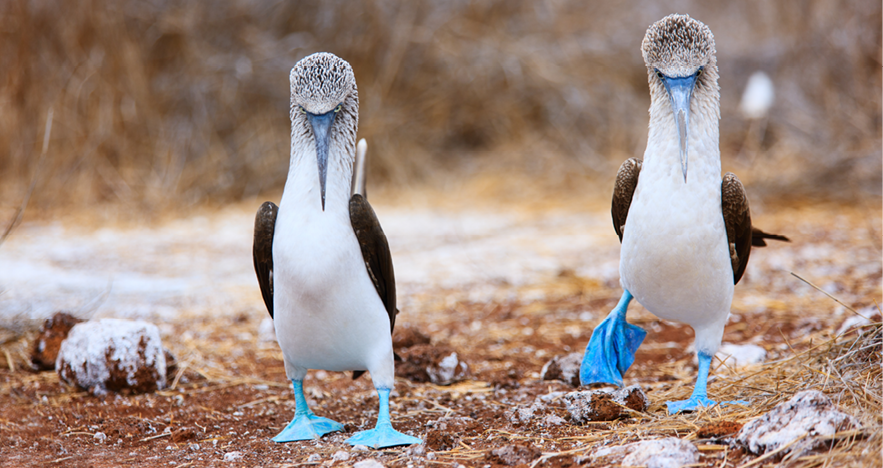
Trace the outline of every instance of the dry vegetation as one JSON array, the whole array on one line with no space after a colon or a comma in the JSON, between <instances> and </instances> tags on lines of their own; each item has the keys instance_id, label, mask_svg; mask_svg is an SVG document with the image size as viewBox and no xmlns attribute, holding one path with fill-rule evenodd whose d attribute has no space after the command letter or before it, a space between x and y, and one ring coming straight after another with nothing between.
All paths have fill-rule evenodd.
<instances>
[{"instance_id":1,"label":"dry vegetation","mask_svg":"<svg viewBox=\"0 0 883 468\"><path fill-rule=\"evenodd\" d=\"M282 187L288 156L288 70L301 57L321 49L337 53L352 63L362 92L361 134L372 144L372 180L414 184L435 183L477 170L545 175L539 183L568 189L588 180L609 180L622 159L641 154L646 136L647 86L638 46L647 25L671 11L688 12L710 25L717 38L723 90L722 138L724 165L755 187L804 194L820 190L826 195L881 193L881 8L879 2L820 0L796 3L771 3L760 0L722 4L693 1L667 8L648 0L603 3L575 1L410 2L366 1L263 2L240 0L205 3L90 0L61 5L37 0L13 0L0 4L0 58L5 76L0 85L0 145L0 194L6 211L19 204L31 180L36 180L33 206L66 208L110 201L140 213L203 202L237 200ZM767 120L750 124L735 111L748 75L763 69L776 81L777 102ZM40 156L48 110L55 112L46 158Z\"/></svg>"}]
</instances>

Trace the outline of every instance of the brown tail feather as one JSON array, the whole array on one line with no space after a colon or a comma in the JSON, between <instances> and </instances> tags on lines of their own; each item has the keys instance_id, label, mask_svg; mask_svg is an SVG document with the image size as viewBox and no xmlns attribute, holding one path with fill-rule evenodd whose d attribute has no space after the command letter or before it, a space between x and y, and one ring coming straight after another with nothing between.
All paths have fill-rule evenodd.
<instances>
[{"instance_id":1,"label":"brown tail feather","mask_svg":"<svg viewBox=\"0 0 883 468\"><path fill-rule=\"evenodd\" d=\"M767 233L757 228L752 227L752 246L757 247L762 247L767 245L765 239L775 240L787 242L791 242L788 237L776 234Z\"/></svg>"}]
</instances>

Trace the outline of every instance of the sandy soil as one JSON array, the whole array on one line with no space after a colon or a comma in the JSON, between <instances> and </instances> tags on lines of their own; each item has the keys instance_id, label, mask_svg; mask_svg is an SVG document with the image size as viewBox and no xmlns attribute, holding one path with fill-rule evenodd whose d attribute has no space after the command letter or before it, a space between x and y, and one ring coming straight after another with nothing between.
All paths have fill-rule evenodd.
<instances>
[{"instance_id":1,"label":"sandy soil","mask_svg":"<svg viewBox=\"0 0 883 468\"><path fill-rule=\"evenodd\" d=\"M540 380L541 369L553 356L582 351L595 327L618 300L618 243L602 203L573 204L542 210L513 203L430 207L380 200L375 207L390 241L399 287L398 337L407 330L428 334L434 347L451 347L469 366L468 378L445 387L399 377L391 408L396 428L425 439L425 446L360 452L342 442L353 432L374 426L378 404L368 376L352 381L349 375L311 371L305 385L314 412L346 424L346 431L315 441L277 445L269 440L291 419L295 406L277 345L259 330L266 317L251 265L250 234L254 206L238 206L152 227L89 228L73 223L25 223L0 250L0 312L5 331L0 373L0 466L337 466L373 458L388 466L524 465L563 466L594 463L587 456L599 447L673 435L690 441L700 449L702 466L739 466L753 457L701 434L703 426L743 423L803 388L798 376L803 364L780 364L833 338L852 313L791 274L795 272L863 314L873 315L881 296L881 218L878 203L872 207L834 205L755 207L755 224L795 240L754 251L745 278L738 284L724 343L756 344L767 350L766 364L737 368L718 365L709 386L712 397L751 400L752 408L729 407L673 417L664 412L664 399L687 397L695 377L691 328L660 320L634 304L628 318L649 332L625 383L641 385L652 400L648 412L616 421L573 425L560 396L574 388L565 382ZM171 388L153 394L95 397L61 383L54 372L31 373L26 366L34 324L59 309L87 318L110 317L142 318L157 324L178 362ZM881 420L878 380L876 397L858 398L837 387L823 388L844 411L859 418L866 427L860 438L842 446L846 464L880 463ZM512 410L532 408L533 415L522 421ZM492 451L514 445L508 458ZM816 461L809 454L799 462L811 467Z\"/></svg>"}]
</instances>

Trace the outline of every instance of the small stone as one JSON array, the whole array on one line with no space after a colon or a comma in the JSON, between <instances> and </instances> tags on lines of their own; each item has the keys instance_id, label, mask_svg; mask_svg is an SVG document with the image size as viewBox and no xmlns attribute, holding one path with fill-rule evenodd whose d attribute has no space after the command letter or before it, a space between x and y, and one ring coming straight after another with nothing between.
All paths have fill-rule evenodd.
<instances>
[{"instance_id":1,"label":"small stone","mask_svg":"<svg viewBox=\"0 0 883 468\"><path fill-rule=\"evenodd\" d=\"M339 452L335 452L332 456L332 460L337 461L345 461L349 459L351 455L347 452L343 451L337 451Z\"/></svg>"},{"instance_id":2,"label":"small stone","mask_svg":"<svg viewBox=\"0 0 883 468\"><path fill-rule=\"evenodd\" d=\"M235 451L231 452L225 453L223 460L225 462L232 462L238 460L242 458L242 453L239 451Z\"/></svg>"},{"instance_id":3,"label":"small stone","mask_svg":"<svg viewBox=\"0 0 883 468\"><path fill-rule=\"evenodd\" d=\"M595 452L591 457L593 461L601 461L605 465L617 465L627 467L664 468L676 468L697 463L699 459L699 452L692 443L673 437L636 442L617 447L603 448Z\"/></svg>"},{"instance_id":4,"label":"small stone","mask_svg":"<svg viewBox=\"0 0 883 468\"><path fill-rule=\"evenodd\" d=\"M801 438L806 440L802 443L795 443L788 451L800 454L813 449L824 443L818 436L832 436L839 432L862 427L855 418L839 411L829 398L817 390L807 390L797 394L788 401L781 403L764 415L744 425L735 440L753 454L760 454L781 448Z\"/></svg>"},{"instance_id":5,"label":"small stone","mask_svg":"<svg viewBox=\"0 0 883 468\"><path fill-rule=\"evenodd\" d=\"M150 392L166 387L166 362L158 327L145 322L114 319L103 319L99 321L79 323L72 328L67 339L62 342L56 363L56 370L63 381L87 390L96 395L102 395L110 391L124 391L138 393Z\"/></svg>"},{"instance_id":6,"label":"small stone","mask_svg":"<svg viewBox=\"0 0 883 468\"><path fill-rule=\"evenodd\" d=\"M385 465L384 465L375 459L371 458L373 459L368 459L358 462L353 465L354 468L385 468Z\"/></svg>"},{"instance_id":7,"label":"small stone","mask_svg":"<svg viewBox=\"0 0 883 468\"><path fill-rule=\"evenodd\" d=\"M307 460L310 463L315 463L320 461L321 460L321 456L318 454L314 453L310 455Z\"/></svg>"},{"instance_id":8,"label":"small stone","mask_svg":"<svg viewBox=\"0 0 883 468\"><path fill-rule=\"evenodd\" d=\"M413 456L420 457L426 454L426 444L419 444L417 445L413 445L409 447L409 448L405 450L406 454L413 457Z\"/></svg>"},{"instance_id":9,"label":"small stone","mask_svg":"<svg viewBox=\"0 0 883 468\"><path fill-rule=\"evenodd\" d=\"M725 420L704 425L697 430L697 437L704 439L721 439L727 436L736 434L744 425L738 422Z\"/></svg>"},{"instance_id":10,"label":"small stone","mask_svg":"<svg viewBox=\"0 0 883 468\"><path fill-rule=\"evenodd\" d=\"M579 373L582 360L582 353L571 353L569 354L555 357L544 365L540 374L542 380L559 380L569 384L574 387L580 387L580 382Z\"/></svg>"},{"instance_id":11,"label":"small stone","mask_svg":"<svg viewBox=\"0 0 883 468\"><path fill-rule=\"evenodd\" d=\"M369 447L368 447L365 445L358 444L354 446L353 446L352 450L355 452L358 452L369 451Z\"/></svg>"},{"instance_id":12,"label":"small stone","mask_svg":"<svg viewBox=\"0 0 883 468\"><path fill-rule=\"evenodd\" d=\"M457 446L457 438L450 432L443 430L434 429L426 432L425 443L428 448L434 451L447 451Z\"/></svg>"},{"instance_id":13,"label":"small stone","mask_svg":"<svg viewBox=\"0 0 883 468\"><path fill-rule=\"evenodd\" d=\"M603 389L568 393L564 397L566 407L574 423L581 423L589 421L610 421L629 416L629 412L625 408L640 412L646 411L649 406L649 399L640 386L635 385L617 390Z\"/></svg>"},{"instance_id":14,"label":"small stone","mask_svg":"<svg viewBox=\"0 0 883 468\"><path fill-rule=\"evenodd\" d=\"M201 448L200 447L197 443L193 443L188 446L189 450L193 451L197 451Z\"/></svg>"},{"instance_id":15,"label":"small stone","mask_svg":"<svg viewBox=\"0 0 883 468\"><path fill-rule=\"evenodd\" d=\"M103 442L107 439L107 435L102 432L96 432L93 436L93 438L99 442Z\"/></svg>"},{"instance_id":16,"label":"small stone","mask_svg":"<svg viewBox=\"0 0 883 468\"><path fill-rule=\"evenodd\" d=\"M404 361L396 364L396 375L417 382L429 382L439 385L447 385L465 378L468 374L468 365L460 359L457 353L449 347L441 345L437 346L420 344L398 351Z\"/></svg>"},{"instance_id":17,"label":"small stone","mask_svg":"<svg viewBox=\"0 0 883 468\"><path fill-rule=\"evenodd\" d=\"M38 335L33 343L31 355L31 365L34 370L54 370L58 354L62 343L67 337L71 329L83 320L66 313L58 312L43 323Z\"/></svg>"},{"instance_id":18,"label":"small stone","mask_svg":"<svg viewBox=\"0 0 883 468\"><path fill-rule=\"evenodd\" d=\"M762 363L766 358L766 350L758 345L750 344L739 345L730 343L723 343L719 349L715 356L728 367L733 368L743 367L749 365Z\"/></svg>"},{"instance_id":19,"label":"small stone","mask_svg":"<svg viewBox=\"0 0 883 468\"><path fill-rule=\"evenodd\" d=\"M551 414L546 416L541 420L540 425L543 426L556 426L561 425L566 423L565 419L553 414Z\"/></svg>"}]
</instances>

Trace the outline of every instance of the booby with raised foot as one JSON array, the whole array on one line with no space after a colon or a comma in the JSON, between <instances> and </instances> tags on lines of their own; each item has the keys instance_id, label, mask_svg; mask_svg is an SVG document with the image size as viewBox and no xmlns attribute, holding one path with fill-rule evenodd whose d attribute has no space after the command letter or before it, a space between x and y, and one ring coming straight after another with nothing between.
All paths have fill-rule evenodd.
<instances>
[{"instance_id":1,"label":"booby with raised foot","mask_svg":"<svg viewBox=\"0 0 883 468\"><path fill-rule=\"evenodd\" d=\"M364 176L365 141L361 139L356 150L359 102L355 78L350 63L330 53L317 53L301 59L290 72L291 99L290 116L292 125L290 166L280 205L265 201L256 215L253 252L255 268L263 298L274 324L287 375L293 384L296 407L294 418L273 440L277 442L316 439L329 432L343 430L343 424L315 415L308 407L303 390L303 380L308 370L354 371L354 378L367 370L379 395L379 412L375 428L357 433L345 441L350 444L378 448L421 443L420 439L395 431L390 422L389 396L394 384L394 359L391 336L397 312L394 271L387 239L372 208L365 197Z\"/></svg>"},{"instance_id":2,"label":"booby with raised foot","mask_svg":"<svg viewBox=\"0 0 883 468\"><path fill-rule=\"evenodd\" d=\"M717 404L707 396L707 381L713 356L719 347L730 309L734 288L744 273L752 246L764 246L766 239L789 240L782 236L769 234L752 227L747 197L739 179L730 172L721 177L719 141L720 100L714 38L706 25L688 15L668 15L649 27L642 44L642 54L647 68L651 97L649 135L643 161L633 158L624 162L617 175L612 202L613 225L621 243L620 275L624 292L620 301L608 316L593 332L581 365L581 384L604 383L623 385L623 375L634 361L634 354L647 334L644 330L626 322L627 307L633 298L658 317L688 324L694 329L699 366L696 384L688 400L666 402L670 414Z\"/></svg>"}]
</instances>

